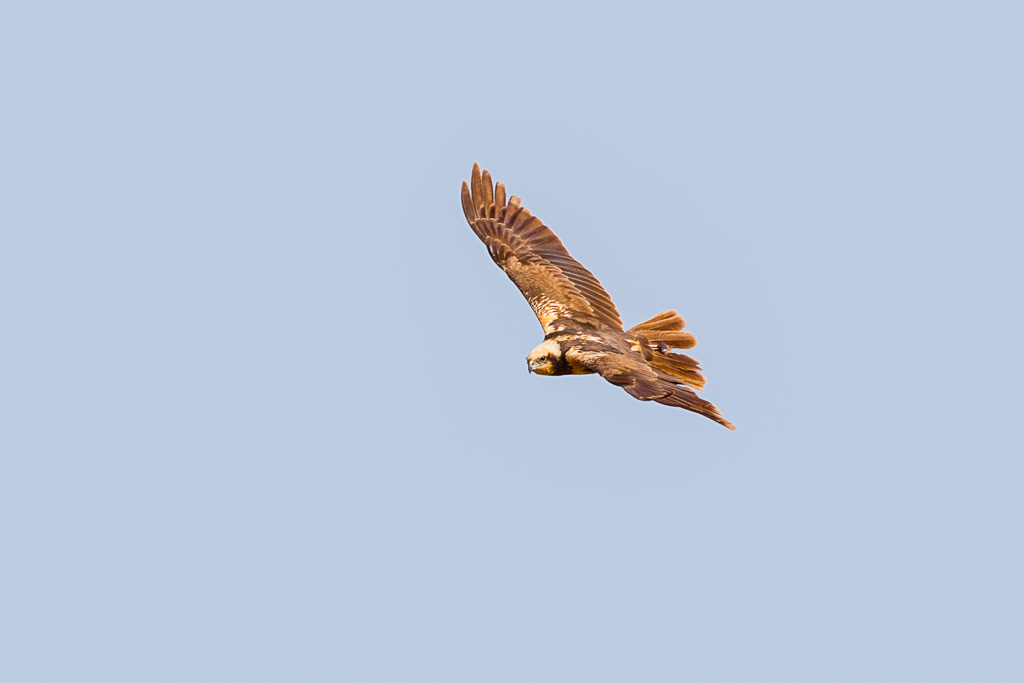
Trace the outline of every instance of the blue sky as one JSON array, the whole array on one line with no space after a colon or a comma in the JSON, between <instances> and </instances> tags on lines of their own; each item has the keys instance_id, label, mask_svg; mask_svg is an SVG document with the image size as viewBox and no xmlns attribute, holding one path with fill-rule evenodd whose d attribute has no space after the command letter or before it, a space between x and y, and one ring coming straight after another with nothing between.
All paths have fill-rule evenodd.
<instances>
[{"instance_id":1,"label":"blue sky","mask_svg":"<svg viewBox=\"0 0 1024 683\"><path fill-rule=\"evenodd\" d=\"M0 481L0 678L15 681L698 681L713 682L1006 681L1024 678L1024 623L1020 364L1022 127L1020 8L1010 3L787 3L368 6L221 3L41 3L5 9L0 31L5 123L0 137L5 335ZM529 377L522 360L543 336L527 305L463 222L457 193L477 160L543 219L608 289L628 326L675 307L698 338L710 398L739 429L734 434L694 414L639 402L596 377Z\"/></svg>"}]
</instances>

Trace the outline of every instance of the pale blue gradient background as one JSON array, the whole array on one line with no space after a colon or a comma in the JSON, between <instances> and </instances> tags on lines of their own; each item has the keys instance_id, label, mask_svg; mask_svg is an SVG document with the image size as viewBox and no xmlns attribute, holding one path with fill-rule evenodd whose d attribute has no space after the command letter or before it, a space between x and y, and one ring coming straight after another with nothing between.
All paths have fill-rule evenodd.
<instances>
[{"instance_id":1,"label":"pale blue gradient background","mask_svg":"<svg viewBox=\"0 0 1024 683\"><path fill-rule=\"evenodd\" d=\"M1024 681L1024 467L1020 434L1024 11L1014 2L729 3L593 6L203 3L9 3L0 22L3 77L2 176L3 425L0 464L0 679L5 681L708 682ZM638 402L598 378L528 377L523 357L542 337L530 310L463 222L457 190L476 160L493 170L607 286L628 324L677 307L699 339L711 398L740 429L735 434L690 413Z\"/></svg>"}]
</instances>

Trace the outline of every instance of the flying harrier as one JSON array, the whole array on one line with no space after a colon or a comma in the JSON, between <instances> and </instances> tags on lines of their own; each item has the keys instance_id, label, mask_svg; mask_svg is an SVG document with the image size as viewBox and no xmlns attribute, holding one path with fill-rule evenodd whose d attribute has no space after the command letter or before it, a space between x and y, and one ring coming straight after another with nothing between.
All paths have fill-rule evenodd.
<instances>
[{"instance_id":1,"label":"flying harrier","mask_svg":"<svg viewBox=\"0 0 1024 683\"><path fill-rule=\"evenodd\" d=\"M504 184L493 185L489 172L474 164L471 185L462 182L462 205L469 225L487 247L492 259L520 289L539 319L545 333L544 341L527 356L529 371L543 375L598 374L640 400L650 400L696 412L735 430L712 403L701 399L695 392L706 385L696 360L672 350L694 348L697 339L690 333L682 331L685 321L674 311L664 312L626 331L611 299L594 275L573 258L553 232L521 205L518 196L507 199Z\"/></svg>"}]
</instances>

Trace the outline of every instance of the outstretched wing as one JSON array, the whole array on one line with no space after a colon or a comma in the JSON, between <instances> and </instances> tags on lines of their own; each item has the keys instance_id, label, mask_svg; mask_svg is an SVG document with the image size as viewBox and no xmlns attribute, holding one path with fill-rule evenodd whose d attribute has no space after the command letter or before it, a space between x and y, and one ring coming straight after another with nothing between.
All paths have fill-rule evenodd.
<instances>
[{"instance_id":1,"label":"outstretched wing","mask_svg":"<svg viewBox=\"0 0 1024 683\"><path fill-rule=\"evenodd\" d=\"M683 408L700 414L733 430L734 426L722 416L716 406L700 397L680 380L653 367L636 354L616 351L579 351L574 354L574 359L601 375L604 379L622 388L633 397L643 401L654 401L665 405Z\"/></svg>"},{"instance_id":2,"label":"outstretched wing","mask_svg":"<svg viewBox=\"0 0 1024 683\"><path fill-rule=\"evenodd\" d=\"M487 247L492 258L518 287L536 314L546 333L555 331L551 323L560 318L570 318L580 321L590 321L621 330L621 319L610 297L593 274L573 258L552 231L522 206L518 197L513 196L506 202L505 186L500 183L493 187L490 173L474 163L471 184L462 183L462 206L470 226Z\"/></svg>"}]
</instances>

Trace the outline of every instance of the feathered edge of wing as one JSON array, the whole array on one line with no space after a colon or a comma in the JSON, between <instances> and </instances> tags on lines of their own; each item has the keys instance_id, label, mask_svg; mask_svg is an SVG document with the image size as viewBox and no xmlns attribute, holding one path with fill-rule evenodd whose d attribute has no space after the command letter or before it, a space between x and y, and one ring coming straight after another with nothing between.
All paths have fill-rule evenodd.
<instances>
[{"instance_id":1,"label":"feathered edge of wing","mask_svg":"<svg viewBox=\"0 0 1024 683\"><path fill-rule=\"evenodd\" d=\"M610 351L583 352L576 356L578 360L611 383L621 387L633 397L643 401L654 401L664 405L683 408L704 416L732 430L736 429L734 425L724 418L716 406L700 397L680 380L658 370L635 354Z\"/></svg>"},{"instance_id":2,"label":"feathered edge of wing","mask_svg":"<svg viewBox=\"0 0 1024 683\"><path fill-rule=\"evenodd\" d=\"M487 246L492 258L509 276L521 290L547 331L551 322L559 317L574 317L580 314L595 318L603 324L622 330L621 319L610 297L593 274L572 257L557 236L539 219L521 205L521 200L514 196L507 200L503 183L493 184L490 173L474 164L470 183L462 182L462 205L467 221L477 235Z\"/></svg>"}]
</instances>

